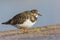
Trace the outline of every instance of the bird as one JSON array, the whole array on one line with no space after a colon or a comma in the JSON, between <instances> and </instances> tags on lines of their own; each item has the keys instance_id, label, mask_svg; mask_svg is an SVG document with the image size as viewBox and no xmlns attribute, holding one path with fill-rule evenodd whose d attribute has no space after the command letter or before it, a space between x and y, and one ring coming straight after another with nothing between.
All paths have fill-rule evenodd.
<instances>
[{"instance_id":1,"label":"bird","mask_svg":"<svg viewBox=\"0 0 60 40\"><path fill-rule=\"evenodd\" d=\"M30 28L36 23L38 16L42 16L41 15L37 9L33 9L31 10L27 10L19 13L7 21L2 23L2 24L11 25L19 29L22 29L22 32L27 32L26 28Z\"/></svg>"}]
</instances>

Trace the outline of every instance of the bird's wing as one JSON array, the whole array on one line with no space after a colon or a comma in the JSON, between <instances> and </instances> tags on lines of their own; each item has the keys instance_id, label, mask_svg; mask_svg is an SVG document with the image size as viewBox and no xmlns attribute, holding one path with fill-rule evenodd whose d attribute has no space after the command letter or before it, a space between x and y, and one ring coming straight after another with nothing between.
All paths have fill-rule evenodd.
<instances>
[{"instance_id":1,"label":"bird's wing","mask_svg":"<svg viewBox=\"0 0 60 40\"><path fill-rule=\"evenodd\" d=\"M27 19L25 15L23 14L18 14L12 18L10 23L13 25L17 24L21 24Z\"/></svg>"},{"instance_id":2,"label":"bird's wing","mask_svg":"<svg viewBox=\"0 0 60 40\"><path fill-rule=\"evenodd\" d=\"M27 15L31 13L27 11L20 13L16 15L12 18L6 22L2 23L3 24L12 24L10 25L22 24L27 18L28 20L28 16L30 15Z\"/></svg>"}]
</instances>

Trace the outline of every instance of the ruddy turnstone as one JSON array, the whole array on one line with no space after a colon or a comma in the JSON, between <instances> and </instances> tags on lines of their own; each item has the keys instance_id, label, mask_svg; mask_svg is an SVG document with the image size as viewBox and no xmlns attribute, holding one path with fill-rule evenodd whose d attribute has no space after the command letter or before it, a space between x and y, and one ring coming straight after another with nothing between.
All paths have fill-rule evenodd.
<instances>
[{"instance_id":1,"label":"ruddy turnstone","mask_svg":"<svg viewBox=\"0 0 60 40\"><path fill-rule=\"evenodd\" d=\"M22 12L16 15L12 18L6 22L1 23L3 24L7 24L12 25L20 29L24 29L21 31L26 32L27 31L26 28L32 27L32 24L33 26L36 22L38 16L40 15L41 17L41 14L39 14L38 10L34 9L32 10L30 10Z\"/></svg>"}]
</instances>

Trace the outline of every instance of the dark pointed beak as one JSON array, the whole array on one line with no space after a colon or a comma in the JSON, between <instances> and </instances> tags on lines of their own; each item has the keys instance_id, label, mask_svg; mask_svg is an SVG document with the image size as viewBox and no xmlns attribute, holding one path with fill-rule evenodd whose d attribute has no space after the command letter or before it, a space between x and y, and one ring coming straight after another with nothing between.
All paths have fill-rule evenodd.
<instances>
[{"instance_id":1,"label":"dark pointed beak","mask_svg":"<svg viewBox=\"0 0 60 40\"><path fill-rule=\"evenodd\" d=\"M41 16L43 15L39 14L37 15Z\"/></svg>"}]
</instances>

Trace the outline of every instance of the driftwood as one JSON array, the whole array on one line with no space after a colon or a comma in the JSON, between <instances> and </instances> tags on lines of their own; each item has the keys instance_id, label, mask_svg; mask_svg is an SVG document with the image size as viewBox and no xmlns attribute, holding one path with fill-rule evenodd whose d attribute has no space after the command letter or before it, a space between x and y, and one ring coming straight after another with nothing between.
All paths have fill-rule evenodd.
<instances>
[{"instance_id":1,"label":"driftwood","mask_svg":"<svg viewBox=\"0 0 60 40\"><path fill-rule=\"evenodd\" d=\"M0 40L14 40L12 39L17 40L18 38L22 39L20 38L32 38L39 37L43 36L52 35L60 34L60 25L48 25L50 26L45 26L34 28L29 29L28 32L29 33L24 33L20 31L22 30L12 30L8 31L0 32Z\"/></svg>"}]
</instances>

